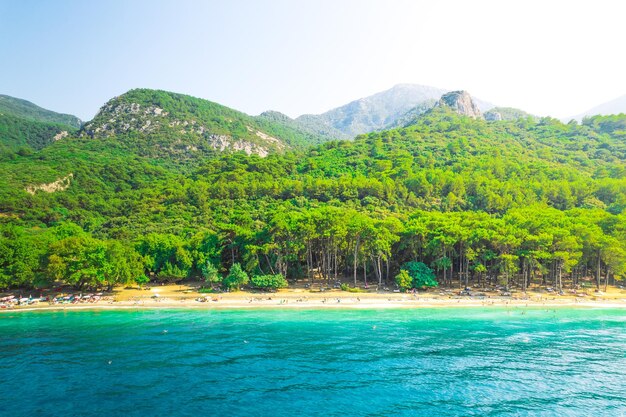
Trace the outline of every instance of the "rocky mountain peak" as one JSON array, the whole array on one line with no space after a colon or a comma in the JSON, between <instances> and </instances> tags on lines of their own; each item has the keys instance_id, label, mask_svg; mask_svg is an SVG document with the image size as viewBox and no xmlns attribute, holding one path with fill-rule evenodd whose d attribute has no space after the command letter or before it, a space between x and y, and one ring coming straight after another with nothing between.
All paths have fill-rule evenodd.
<instances>
[{"instance_id":1,"label":"rocky mountain peak","mask_svg":"<svg viewBox=\"0 0 626 417\"><path fill-rule=\"evenodd\" d=\"M452 109L459 114L475 118L483 118L482 113L468 92L463 90L464 91L454 91L444 94L440 99L436 105L438 107L447 107Z\"/></svg>"}]
</instances>

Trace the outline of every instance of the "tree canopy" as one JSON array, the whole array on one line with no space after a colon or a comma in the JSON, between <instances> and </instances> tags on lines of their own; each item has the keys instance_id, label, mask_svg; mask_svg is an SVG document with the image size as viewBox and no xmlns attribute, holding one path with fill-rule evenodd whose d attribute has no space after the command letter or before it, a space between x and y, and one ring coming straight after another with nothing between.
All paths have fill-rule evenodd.
<instances>
[{"instance_id":1,"label":"tree canopy","mask_svg":"<svg viewBox=\"0 0 626 417\"><path fill-rule=\"evenodd\" d=\"M533 282L561 287L591 280L596 286L621 279L626 272L626 147L621 126L626 115L586 119L583 124L563 124L551 118L489 122L467 118L437 109L404 128L358 136L355 141L336 141L301 150L260 156L234 152L179 158L172 154L156 155L161 138L169 143L177 138L170 132L135 137L96 139L82 137L68 138L26 155L13 154L0 162L0 287L44 285L56 280L79 286L106 286L136 280L174 281L203 277L209 263L219 271L232 271L236 263L241 271L253 277L281 276L290 279L356 280L388 285L407 263L420 263L432 270L438 284L471 283L526 287ZM26 192L27 187L49 184L73 174L67 190ZM150 145L150 153L137 151Z\"/></svg>"}]
</instances>

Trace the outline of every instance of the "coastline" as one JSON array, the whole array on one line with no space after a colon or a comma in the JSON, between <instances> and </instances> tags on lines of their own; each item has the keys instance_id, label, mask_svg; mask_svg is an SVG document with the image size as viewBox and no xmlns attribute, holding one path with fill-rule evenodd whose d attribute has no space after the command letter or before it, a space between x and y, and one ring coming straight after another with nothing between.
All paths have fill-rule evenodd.
<instances>
[{"instance_id":1,"label":"coastline","mask_svg":"<svg viewBox=\"0 0 626 417\"><path fill-rule=\"evenodd\" d=\"M267 309L302 310L310 309L353 310L369 309L374 310L391 309L450 308L485 308L494 307L527 308L591 308L626 309L626 295L618 294L607 298L597 297L579 298L567 295L563 296L527 295L523 297L501 297L497 296L477 297L427 293L413 294L391 293L351 293L340 291L329 291L324 293L294 290L285 290L274 293L260 293L241 292L205 295L185 289L176 289L174 293L166 288L159 288L169 295L156 297L151 293L136 295L137 291L125 290L110 300L96 303L62 304L52 304L45 302L29 305L23 305L0 310L0 313L31 311L147 310L162 309L217 310ZM198 298L205 298L203 302L197 301Z\"/></svg>"}]
</instances>

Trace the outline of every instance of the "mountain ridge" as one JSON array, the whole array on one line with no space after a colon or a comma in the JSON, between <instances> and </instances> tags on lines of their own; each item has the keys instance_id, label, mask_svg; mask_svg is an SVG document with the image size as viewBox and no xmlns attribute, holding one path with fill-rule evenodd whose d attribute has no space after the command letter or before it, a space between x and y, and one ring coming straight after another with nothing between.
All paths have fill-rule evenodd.
<instances>
[{"instance_id":1,"label":"mountain ridge","mask_svg":"<svg viewBox=\"0 0 626 417\"><path fill-rule=\"evenodd\" d=\"M98 139L111 138L115 137L136 140L138 135L148 140L156 149L152 150L144 146L144 150L157 155L160 150L171 155L207 154L216 151L243 151L248 154L254 153L264 157L268 154L323 141L289 122L288 116L277 113L268 113L255 117L211 101L182 94L162 90L142 89L134 89L107 101L91 121L85 123L80 136Z\"/></svg>"},{"instance_id":2,"label":"mountain ridge","mask_svg":"<svg viewBox=\"0 0 626 417\"><path fill-rule=\"evenodd\" d=\"M81 127L82 121L77 117L73 115L60 113L43 108L27 100L6 95L0 93L0 113L35 121L42 122L66 125L77 129Z\"/></svg>"},{"instance_id":3,"label":"mountain ridge","mask_svg":"<svg viewBox=\"0 0 626 417\"><path fill-rule=\"evenodd\" d=\"M374 131L379 131L400 126L403 119L410 119L409 113L413 110L415 116L421 114L429 108L430 104L439 101L441 96L451 91L441 88L417 84L402 83L395 85L389 89L350 102L318 115L308 114L299 116L294 120L299 121L305 120L310 124L318 124L341 132L344 139L350 139L357 135ZM475 98L473 99L483 112L495 107L494 104Z\"/></svg>"},{"instance_id":4,"label":"mountain ridge","mask_svg":"<svg viewBox=\"0 0 626 417\"><path fill-rule=\"evenodd\" d=\"M626 113L626 94L614 99L597 105L583 112L569 118L580 122L586 117L594 116L599 115L614 115Z\"/></svg>"}]
</instances>

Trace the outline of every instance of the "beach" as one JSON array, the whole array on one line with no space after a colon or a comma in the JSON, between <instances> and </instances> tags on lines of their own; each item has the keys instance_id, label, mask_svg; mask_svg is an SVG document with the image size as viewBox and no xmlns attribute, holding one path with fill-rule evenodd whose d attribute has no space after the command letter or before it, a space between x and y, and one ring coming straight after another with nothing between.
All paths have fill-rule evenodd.
<instances>
[{"instance_id":1,"label":"beach","mask_svg":"<svg viewBox=\"0 0 626 417\"><path fill-rule=\"evenodd\" d=\"M182 285L159 285L144 289L119 287L95 300L80 301L84 295L73 292L52 292L37 294L48 298L48 301L26 302L0 309L0 311L62 310L87 309L158 309L162 308L207 309L241 309L258 308L307 309L375 309L400 308L467 307L506 306L516 307L541 306L568 307L626 308L626 289L611 287L605 292L598 292L588 289L584 291L565 291L563 296L553 291L549 292L536 290L524 292L515 292L505 295L498 291L487 291L483 289L469 292L456 289L435 289L410 293L370 290L356 293L334 289L324 291L301 288L282 289L275 292L240 291L230 292L200 293L200 283L191 283ZM76 298L69 302L67 293ZM51 301L56 297L60 298L58 302ZM10 293L2 293L0 299Z\"/></svg>"}]
</instances>

